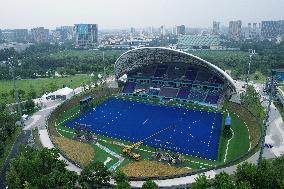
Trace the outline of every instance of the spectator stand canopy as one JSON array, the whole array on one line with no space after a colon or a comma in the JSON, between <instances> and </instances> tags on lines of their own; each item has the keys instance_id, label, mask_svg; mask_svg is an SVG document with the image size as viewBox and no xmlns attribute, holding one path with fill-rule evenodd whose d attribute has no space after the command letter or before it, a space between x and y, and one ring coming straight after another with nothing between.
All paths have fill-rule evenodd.
<instances>
[{"instance_id":1,"label":"spectator stand canopy","mask_svg":"<svg viewBox=\"0 0 284 189\"><path fill-rule=\"evenodd\" d=\"M93 98L91 96L88 96L84 97L84 98L80 100L80 108L82 109L89 106L89 105Z\"/></svg>"},{"instance_id":2,"label":"spectator stand canopy","mask_svg":"<svg viewBox=\"0 0 284 189\"><path fill-rule=\"evenodd\" d=\"M198 66L211 72L217 75L224 83L224 90L229 98L231 95L236 93L236 88L234 80L224 71L215 65L198 57L188 53L172 49L161 47L141 47L143 48L138 48L128 51L124 53L116 60L115 65L115 76L117 80L122 76L131 72L137 69L156 64L162 64L168 62L172 63L179 62L183 62L187 64L187 65L191 65Z\"/></svg>"}]
</instances>

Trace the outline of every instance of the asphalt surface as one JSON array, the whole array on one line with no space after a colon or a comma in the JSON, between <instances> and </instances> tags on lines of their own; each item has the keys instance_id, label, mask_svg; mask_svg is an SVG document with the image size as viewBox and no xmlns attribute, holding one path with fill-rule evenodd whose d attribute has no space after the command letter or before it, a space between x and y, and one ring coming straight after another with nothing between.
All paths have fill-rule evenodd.
<instances>
[{"instance_id":1,"label":"asphalt surface","mask_svg":"<svg viewBox=\"0 0 284 189\"><path fill-rule=\"evenodd\" d=\"M5 176L9 168L10 161L17 155L20 145L24 145L27 144L29 138L31 134L31 132L29 131L23 131L22 129L22 131L18 136L13 146L11 151L4 163L4 164L0 173L0 189L2 189L6 188L5 181Z\"/></svg>"}]
</instances>

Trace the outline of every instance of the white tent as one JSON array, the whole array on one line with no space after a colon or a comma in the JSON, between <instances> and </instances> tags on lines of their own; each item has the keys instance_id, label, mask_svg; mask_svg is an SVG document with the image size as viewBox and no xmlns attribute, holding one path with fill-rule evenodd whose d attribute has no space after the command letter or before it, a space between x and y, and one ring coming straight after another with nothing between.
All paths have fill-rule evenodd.
<instances>
[{"instance_id":1,"label":"white tent","mask_svg":"<svg viewBox=\"0 0 284 189\"><path fill-rule=\"evenodd\" d=\"M64 100L69 99L74 95L74 93L73 89L67 87L63 87L65 88L62 88L48 95L51 99L60 99Z\"/></svg>"}]
</instances>

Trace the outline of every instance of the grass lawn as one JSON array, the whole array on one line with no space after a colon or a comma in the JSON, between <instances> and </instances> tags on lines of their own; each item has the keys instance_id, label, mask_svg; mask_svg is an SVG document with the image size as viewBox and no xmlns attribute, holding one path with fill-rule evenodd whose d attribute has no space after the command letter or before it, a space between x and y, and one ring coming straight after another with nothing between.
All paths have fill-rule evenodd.
<instances>
[{"instance_id":1,"label":"grass lawn","mask_svg":"<svg viewBox=\"0 0 284 189\"><path fill-rule=\"evenodd\" d=\"M31 89L34 89L38 97L42 95L44 91L52 91L52 88L58 89L63 87L63 85L65 85L73 89L80 86L83 82L86 83L91 80L89 75L74 75L76 76L71 76L59 78L60 77L54 78L50 78L32 79L16 80L16 85L18 90L22 90L26 92L25 93L23 100L27 99L27 95ZM3 102L5 99L7 104L8 103L14 102L14 97L10 94L13 89L13 81L11 80L0 80L0 102ZM1 94L7 94L3 96Z\"/></svg>"},{"instance_id":2,"label":"grass lawn","mask_svg":"<svg viewBox=\"0 0 284 189\"><path fill-rule=\"evenodd\" d=\"M282 117L283 121L284 119L284 108L282 104L277 102L275 103L274 104L280 113Z\"/></svg>"},{"instance_id":3,"label":"grass lawn","mask_svg":"<svg viewBox=\"0 0 284 189\"><path fill-rule=\"evenodd\" d=\"M5 143L5 147L3 156L0 157L0 171L2 168L3 164L5 161L10 152L15 141L17 137L20 133L21 132L21 128L19 127L18 126L14 134L10 137L9 137Z\"/></svg>"},{"instance_id":4,"label":"grass lawn","mask_svg":"<svg viewBox=\"0 0 284 189\"><path fill-rule=\"evenodd\" d=\"M266 81L267 77L260 72L258 71L254 72L256 73L251 73L249 76L249 81L253 81L255 83L260 83L264 84ZM247 79L247 75L243 75L241 78L241 80L246 81Z\"/></svg>"}]
</instances>

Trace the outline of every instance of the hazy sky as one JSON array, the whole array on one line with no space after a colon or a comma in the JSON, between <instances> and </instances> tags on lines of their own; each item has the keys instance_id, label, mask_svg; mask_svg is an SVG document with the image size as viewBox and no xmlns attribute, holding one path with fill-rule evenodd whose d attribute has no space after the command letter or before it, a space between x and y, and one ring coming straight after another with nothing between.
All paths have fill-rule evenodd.
<instances>
[{"instance_id":1,"label":"hazy sky","mask_svg":"<svg viewBox=\"0 0 284 189\"><path fill-rule=\"evenodd\" d=\"M191 27L211 27L213 20L220 21L222 25L228 25L229 20L234 20L241 19L245 25L249 22L258 22L262 20L277 20L284 19L284 0L0 0L0 28L29 28L43 26L51 29L62 25L72 25L75 23L97 23L100 28L117 28L135 26L133 27L150 26L159 26L163 25L170 26L182 24Z\"/></svg>"}]
</instances>

